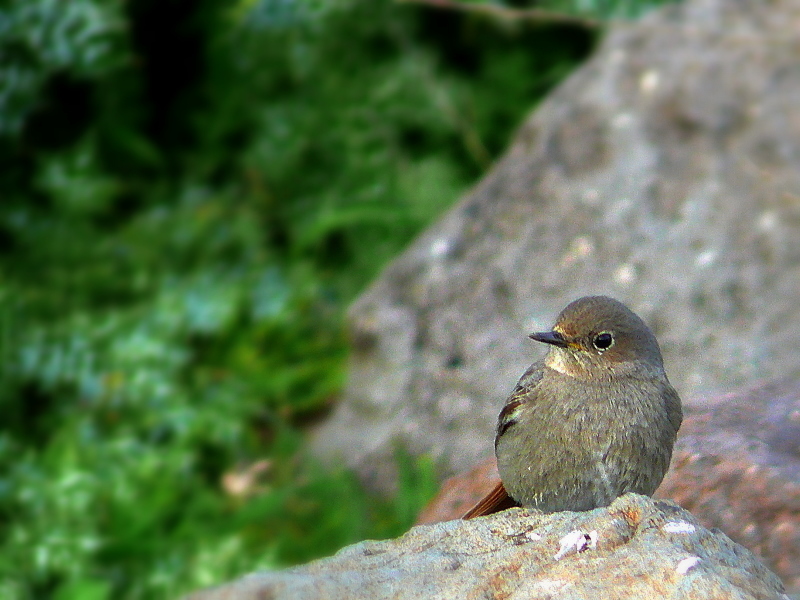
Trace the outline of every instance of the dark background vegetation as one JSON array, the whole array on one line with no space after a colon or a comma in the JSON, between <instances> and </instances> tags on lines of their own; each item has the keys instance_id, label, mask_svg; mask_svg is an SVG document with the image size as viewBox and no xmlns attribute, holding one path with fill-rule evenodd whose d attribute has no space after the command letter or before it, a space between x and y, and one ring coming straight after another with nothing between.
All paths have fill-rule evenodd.
<instances>
[{"instance_id":1,"label":"dark background vegetation","mask_svg":"<svg viewBox=\"0 0 800 600\"><path fill-rule=\"evenodd\" d=\"M275 568L323 556L362 538L398 535L436 488L435 465L397 453L402 480L397 498L372 498L346 470L324 470L302 453L304 430L328 411L343 387L347 350L342 311L384 264L471 185L502 151L515 127L542 96L586 57L602 30L578 24L490 18L487 14L378 0L3 0L0 4L0 556L0 599L85 599L170 597L259 568ZM564 0L547 5L557 11L608 20L657 3L642 1Z\"/></svg>"}]
</instances>

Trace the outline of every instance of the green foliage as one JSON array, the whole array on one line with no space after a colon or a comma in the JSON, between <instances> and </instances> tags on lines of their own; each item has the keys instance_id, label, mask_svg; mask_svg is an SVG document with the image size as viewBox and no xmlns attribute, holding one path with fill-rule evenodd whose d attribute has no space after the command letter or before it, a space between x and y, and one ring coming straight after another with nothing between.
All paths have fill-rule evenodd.
<instances>
[{"instance_id":1,"label":"green foliage","mask_svg":"<svg viewBox=\"0 0 800 600\"><path fill-rule=\"evenodd\" d=\"M68 75L75 78L98 78L109 72L120 55L115 46L122 40L124 20L121 13L122 1L98 2L91 0L75 0L64 4L56 0L7 0L6 6L0 9L0 72L0 135L19 133L27 117L40 106L44 89L56 75Z\"/></svg>"},{"instance_id":2,"label":"green foliage","mask_svg":"<svg viewBox=\"0 0 800 600\"><path fill-rule=\"evenodd\" d=\"M201 0L194 3L157 0L9 0L0 7L0 462L0 599L82 599L169 597L255 569L287 565L322 556L358 539L399 535L436 489L436 465L398 451L399 489L396 499L377 499L362 489L351 472L323 468L303 453L304 427L331 407L342 387L348 347L342 318L345 305L418 231L462 193L507 143L509 133L531 105L589 51L593 35L578 28L524 26L503 29L481 18L373 0Z\"/></svg>"}]
</instances>

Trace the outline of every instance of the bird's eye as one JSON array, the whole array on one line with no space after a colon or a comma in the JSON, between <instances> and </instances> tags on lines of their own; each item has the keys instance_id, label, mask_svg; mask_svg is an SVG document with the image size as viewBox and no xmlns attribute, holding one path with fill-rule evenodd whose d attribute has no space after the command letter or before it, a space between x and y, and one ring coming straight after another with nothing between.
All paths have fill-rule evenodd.
<instances>
[{"instance_id":1,"label":"bird's eye","mask_svg":"<svg viewBox=\"0 0 800 600\"><path fill-rule=\"evenodd\" d=\"M612 346L614 342L614 336L609 332L602 332L596 336L593 340L593 344L596 349L602 352L606 350Z\"/></svg>"}]
</instances>

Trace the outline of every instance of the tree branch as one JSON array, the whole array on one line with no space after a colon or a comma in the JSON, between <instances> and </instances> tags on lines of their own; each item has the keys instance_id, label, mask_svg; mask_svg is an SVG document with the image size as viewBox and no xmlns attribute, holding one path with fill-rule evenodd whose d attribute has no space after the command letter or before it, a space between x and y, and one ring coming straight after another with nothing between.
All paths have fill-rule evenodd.
<instances>
[{"instance_id":1,"label":"tree branch","mask_svg":"<svg viewBox=\"0 0 800 600\"><path fill-rule=\"evenodd\" d=\"M490 4L476 3L466 3L455 0L394 0L398 3L417 4L447 10L452 10L482 14L504 20L526 20L540 22L575 25L591 29L602 27L604 22L593 18L576 16L537 8L517 9Z\"/></svg>"}]
</instances>

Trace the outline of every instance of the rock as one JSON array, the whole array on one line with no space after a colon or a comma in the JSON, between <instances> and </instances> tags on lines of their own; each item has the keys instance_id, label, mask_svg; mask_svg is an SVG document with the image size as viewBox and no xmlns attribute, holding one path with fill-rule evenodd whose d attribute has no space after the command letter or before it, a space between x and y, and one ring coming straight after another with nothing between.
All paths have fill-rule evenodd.
<instances>
[{"instance_id":1,"label":"rock","mask_svg":"<svg viewBox=\"0 0 800 600\"><path fill-rule=\"evenodd\" d=\"M421 524L429 524L461 518L466 512L491 491L500 480L495 457L490 456L468 471L450 477L444 481L438 493L419 514L416 523Z\"/></svg>"},{"instance_id":2,"label":"rock","mask_svg":"<svg viewBox=\"0 0 800 600\"><path fill-rule=\"evenodd\" d=\"M749 548L780 576L789 589L800 591L800 378L758 384L733 393L708 397L685 403L685 418L677 440L671 468L655 496L673 500L694 514L702 525L708 528L719 528L737 542ZM494 458L489 458L465 474L450 478L437 496L420 515L418 523L432 523L457 518L493 488L499 479Z\"/></svg>"},{"instance_id":3,"label":"rock","mask_svg":"<svg viewBox=\"0 0 800 600\"><path fill-rule=\"evenodd\" d=\"M757 385L736 393L711 397L691 403L689 417L684 421L673 460L672 469L659 489L658 496L670 498L694 513L705 526L718 528L756 553L781 576L789 588L800 591L800 380L792 379Z\"/></svg>"},{"instance_id":4,"label":"rock","mask_svg":"<svg viewBox=\"0 0 800 600\"><path fill-rule=\"evenodd\" d=\"M350 318L354 348L346 393L328 422L321 426L313 442L316 454L356 467L364 481L376 489L392 491L395 477L391 458L397 446L439 459L445 475L466 470L486 456L498 410L527 365L545 351L526 338L529 331L547 328L567 302L590 293L607 293L629 304L652 327L662 345L668 374L683 397L734 388L758 377L800 375L800 363L792 350L800 337L800 125L797 109L800 87L796 40L800 25L800 4L794 0L688 0L650 14L640 22L612 25L595 56L546 99L520 129L507 153L473 190L408 248L352 306Z\"/></svg>"},{"instance_id":5,"label":"rock","mask_svg":"<svg viewBox=\"0 0 800 600\"><path fill-rule=\"evenodd\" d=\"M418 526L397 540L363 542L347 547L332 557L280 572L254 574L217 588L192 594L187 600L317 600L330 599L375 600L489 598L513 600L605 598L630 600L660 598L711 599L787 599L780 581L747 550L733 542L721 532L704 529L690 513L670 503L628 493L609 507L582 513L563 512L549 515L517 508L479 519Z\"/></svg>"},{"instance_id":6,"label":"rock","mask_svg":"<svg viewBox=\"0 0 800 600\"><path fill-rule=\"evenodd\" d=\"M495 457L490 456L468 471L450 477L445 480L436 496L425 506L418 516L416 524L431 524L461 518L473 506L491 491L500 480Z\"/></svg>"}]
</instances>

